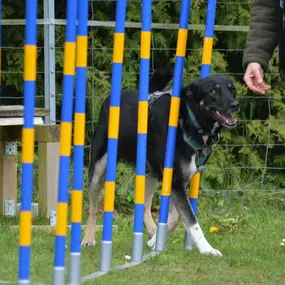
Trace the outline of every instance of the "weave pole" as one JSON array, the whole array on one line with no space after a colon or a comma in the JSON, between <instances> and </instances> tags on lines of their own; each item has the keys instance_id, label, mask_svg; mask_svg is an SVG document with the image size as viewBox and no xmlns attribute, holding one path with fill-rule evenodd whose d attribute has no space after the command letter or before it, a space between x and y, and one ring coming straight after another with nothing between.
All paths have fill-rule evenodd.
<instances>
[{"instance_id":1,"label":"weave pole","mask_svg":"<svg viewBox=\"0 0 285 285\"><path fill-rule=\"evenodd\" d=\"M0 105L2 101L2 0L0 0Z\"/></svg>"},{"instance_id":2,"label":"weave pole","mask_svg":"<svg viewBox=\"0 0 285 285\"><path fill-rule=\"evenodd\" d=\"M211 64L212 54L213 41L216 9L216 0L209 0L208 2L205 28L203 48L202 57L202 62L200 76L200 80L210 75ZM198 171L193 176L190 183L189 200L195 215L197 214L198 199L200 179L200 172ZM192 246L189 234L185 230L185 239L184 243L185 249L191 250Z\"/></svg>"},{"instance_id":3,"label":"weave pole","mask_svg":"<svg viewBox=\"0 0 285 285\"><path fill-rule=\"evenodd\" d=\"M137 154L136 177L135 202L134 215L134 227L132 251L132 262L143 262L143 249L144 209L146 174L146 165L147 143L148 110L149 77L150 54L151 40L151 16L152 0L142 0L142 21L141 40L140 63L140 83L139 92L138 115L138 126L137 130L138 134L137 143Z\"/></svg>"},{"instance_id":4,"label":"weave pole","mask_svg":"<svg viewBox=\"0 0 285 285\"><path fill-rule=\"evenodd\" d=\"M37 49L37 27L36 23L37 19L38 0L26 0L26 10L25 15L26 19L25 34L24 59L24 123L22 131L22 189L21 198L20 221L19 244L19 261L18 284L30 284L30 266L32 225L32 202L33 180L34 147L35 143L34 136L34 112L36 91Z\"/></svg>"},{"instance_id":5,"label":"weave pole","mask_svg":"<svg viewBox=\"0 0 285 285\"><path fill-rule=\"evenodd\" d=\"M77 39L76 62L76 89L75 104L74 127L74 147L73 180L71 219L71 241L69 267L69 285L80 285L80 276L81 254L80 248L81 244L82 205L83 197L84 165L84 155L85 133L85 118L86 96L86 85L87 63L88 33L88 0L81 0L78 4L78 22Z\"/></svg>"},{"instance_id":6,"label":"weave pole","mask_svg":"<svg viewBox=\"0 0 285 285\"><path fill-rule=\"evenodd\" d=\"M178 120L180 105L180 96L182 85L183 73L186 49L188 32L188 24L190 13L191 0L182 0L182 4L180 14L180 20L178 34L178 39L177 43L175 64L173 85L169 118L167 140L165 159L163 177L161 196L160 203L159 220L157 232L155 251L161 251L165 250L168 233L168 215L170 198L172 186L173 166L174 162L176 139Z\"/></svg>"},{"instance_id":7,"label":"weave pole","mask_svg":"<svg viewBox=\"0 0 285 285\"><path fill-rule=\"evenodd\" d=\"M65 259L67 226L68 206L68 194L69 172L71 149L72 123L73 97L75 66L76 34L77 8L77 0L67 0L67 22L65 38L64 53L63 84L63 93L61 114L60 137L60 146L59 179L58 190L57 215L55 245L55 252L53 274L53 285L65 285Z\"/></svg>"},{"instance_id":8,"label":"weave pole","mask_svg":"<svg viewBox=\"0 0 285 285\"><path fill-rule=\"evenodd\" d=\"M126 0L117 0L116 7L116 18L114 38L113 63L112 66L112 83L110 99L108 134L107 155L106 178L105 184L104 203L103 228L102 238L100 252L100 261L99 270L105 272L110 270L112 258L112 236L113 214L114 210L115 188L116 173L119 129L120 111L121 87L124 50L126 10Z\"/></svg>"}]
</instances>

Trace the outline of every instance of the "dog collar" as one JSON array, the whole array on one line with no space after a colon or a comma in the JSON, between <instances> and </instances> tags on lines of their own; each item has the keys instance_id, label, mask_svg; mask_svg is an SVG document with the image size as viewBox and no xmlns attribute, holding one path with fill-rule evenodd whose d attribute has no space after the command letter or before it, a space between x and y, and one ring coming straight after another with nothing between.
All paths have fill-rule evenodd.
<instances>
[{"instance_id":1,"label":"dog collar","mask_svg":"<svg viewBox=\"0 0 285 285\"><path fill-rule=\"evenodd\" d=\"M205 133L201 126L198 122L194 114L190 108L188 103L186 103L186 107L189 118L190 116L191 121L200 134L203 135Z\"/></svg>"},{"instance_id":2,"label":"dog collar","mask_svg":"<svg viewBox=\"0 0 285 285\"><path fill-rule=\"evenodd\" d=\"M198 122L194 114L190 108L188 104L186 104L187 112L190 119L192 123L197 130L200 135L208 135L208 139L209 143L207 145L203 144L203 145L198 141L190 136L188 138L186 130L183 127L183 123L181 119L180 121L180 125L183 132L183 139L187 145L188 144L196 153L196 163L198 166L205 165L211 153L211 145L218 143L219 139L219 134L205 134L205 132L201 126Z\"/></svg>"},{"instance_id":3,"label":"dog collar","mask_svg":"<svg viewBox=\"0 0 285 285\"><path fill-rule=\"evenodd\" d=\"M211 148L209 147L202 146L199 142L191 137L192 136L187 137L186 132L183 127L182 125L182 121L180 121L180 123L183 133L183 138L184 142L188 145L195 151L196 155L196 165L198 166L205 165L211 153Z\"/></svg>"},{"instance_id":4,"label":"dog collar","mask_svg":"<svg viewBox=\"0 0 285 285\"><path fill-rule=\"evenodd\" d=\"M218 143L219 139L219 134L205 133L205 132L201 126L198 122L194 114L190 108L188 103L186 103L186 106L189 117L191 121L199 133L199 134L203 135L207 135L209 140L211 139L210 145Z\"/></svg>"}]
</instances>

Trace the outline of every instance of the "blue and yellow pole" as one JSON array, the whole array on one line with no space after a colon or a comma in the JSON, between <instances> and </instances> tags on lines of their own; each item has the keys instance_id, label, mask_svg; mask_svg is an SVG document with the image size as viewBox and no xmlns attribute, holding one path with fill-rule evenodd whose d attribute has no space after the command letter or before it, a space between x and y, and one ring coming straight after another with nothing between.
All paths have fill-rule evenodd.
<instances>
[{"instance_id":1,"label":"blue and yellow pole","mask_svg":"<svg viewBox=\"0 0 285 285\"><path fill-rule=\"evenodd\" d=\"M81 254L80 249L82 215L83 185L84 155L85 133L85 117L86 95L86 85L87 63L88 35L88 0L81 0L78 4L78 24L77 39L76 62L76 88L75 105L74 128L74 152L73 175L72 205L71 212L71 242L69 266L69 285L80 285L80 276Z\"/></svg>"},{"instance_id":2,"label":"blue and yellow pole","mask_svg":"<svg viewBox=\"0 0 285 285\"><path fill-rule=\"evenodd\" d=\"M152 6L152 0L142 0L142 23L141 38L140 61L140 83L139 92L138 115L138 122L137 131L138 135L137 140L137 153L136 176L135 202L134 211L134 228L132 250L132 262L143 262L143 245L144 211L146 176L146 165L147 143L148 113L149 76L150 59L151 37Z\"/></svg>"},{"instance_id":3,"label":"blue and yellow pole","mask_svg":"<svg viewBox=\"0 0 285 285\"><path fill-rule=\"evenodd\" d=\"M112 254L112 230L114 206L117 157L119 129L120 111L121 87L124 51L125 31L126 9L126 0L117 0L116 13L116 20L114 38L113 63L112 66L112 83L110 100L109 119L107 153L106 181L105 182L104 207L102 240L100 254L100 271L105 272L109 271L111 266Z\"/></svg>"},{"instance_id":4,"label":"blue and yellow pole","mask_svg":"<svg viewBox=\"0 0 285 285\"><path fill-rule=\"evenodd\" d=\"M2 0L0 0L0 105L2 101Z\"/></svg>"},{"instance_id":5,"label":"blue and yellow pole","mask_svg":"<svg viewBox=\"0 0 285 285\"><path fill-rule=\"evenodd\" d=\"M188 24L190 13L191 0L182 0L182 4L180 14L180 21L178 33L178 38L176 52L173 87L171 101L168 130L166 150L161 197L160 204L159 221L158 225L155 250L157 251L161 251L165 250L168 231L168 216L170 197L171 196L172 182L173 168L175 152L176 138L180 105L180 96L182 85L183 73L186 49L188 32Z\"/></svg>"},{"instance_id":6,"label":"blue and yellow pole","mask_svg":"<svg viewBox=\"0 0 285 285\"><path fill-rule=\"evenodd\" d=\"M201 68L200 77L202 79L210 75L211 62L212 56L212 50L213 42L214 30L216 11L216 0L209 0L208 3L206 19L206 25L205 30L203 47L202 64Z\"/></svg>"},{"instance_id":7,"label":"blue and yellow pole","mask_svg":"<svg viewBox=\"0 0 285 285\"><path fill-rule=\"evenodd\" d=\"M22 131L22 189L21 198L20 221L19 252L19 261L18 284L30 284L30 264L32 227L32 201L33 179L34 147L34 139L35 135L34 126L34 113L36 90L37 51L37 16L38 0L26 0L26 18L25 35L24 58L24 125Z\"/></svg>"},{"instance_id":8,"label":"blue and yellow pole","mask_svg":"<svg viewBox=\"0 0 285 285\"><path fill-rule=\"evenodd\" d=\"M205 28L204 39L202 57L202 63L200 75L200 80L210 75L211 64L212 54L213 39L214 33L215 18L216 10L216 0L209 0L208 3L206 19L206 26ZM189 199L193 210L195 215L196 215L198 203L198 199L200 179L200 173L196 172L192 178L190 184ZM185 232L185 249L189 249L193 248L187 232Z\"/></svg>"},{"instance_id":9,"label":"blue and yellow pole","mask_svg":"<svg viewBox=\"0 0 285 285\"><path fill-rule=\"evenodd\" d=\"M58 192L57 215L56 230L54 268L53 271L53 285L65 285L65 252L67 229L68 205L68 194L69 172L71 149L73 102L73 90L74 86L75 64L76 38L77 5L77 0L67 0L67 22L65 38L64 53L63 87L62 109L60 131L60 156Z\"/></svg>"},{"instance_id":10,"label":"blue and yellow pole","mask_svg":"<svg viewBox=\"0 0 285 285\"><path fill-rule=\"evenodd\" d=\"M190 182L189 200L193 210L196 215L198 203L199 185L200 183L200 172L196 172L193 176Z\"/></svg>"}]
</instances>

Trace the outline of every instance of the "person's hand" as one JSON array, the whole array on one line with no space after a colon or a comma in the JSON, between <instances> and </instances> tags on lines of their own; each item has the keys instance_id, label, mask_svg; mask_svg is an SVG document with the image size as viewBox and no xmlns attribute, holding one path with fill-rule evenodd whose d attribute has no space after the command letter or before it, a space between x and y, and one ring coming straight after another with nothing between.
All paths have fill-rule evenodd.
<instances>
[{"instance_id":1,"label":"person's hand","mask_svg":"<svg viewBox=\"0 0 285 285\"><path fill-rule=\"evenodd\" d=\"M271 87L271 86L264 82L264 73L262 68L260 64L255 62L254 62L247 64L247 68L244 76L244 80L248 88L252 91L259 94L265 94Z\"/></svg>"}]
</instances>

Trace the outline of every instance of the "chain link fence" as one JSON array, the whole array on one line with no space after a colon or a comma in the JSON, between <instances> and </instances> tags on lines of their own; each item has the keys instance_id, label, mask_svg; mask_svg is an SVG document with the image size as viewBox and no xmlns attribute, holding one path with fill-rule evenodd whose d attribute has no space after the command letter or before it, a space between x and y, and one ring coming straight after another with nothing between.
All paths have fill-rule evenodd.
<instances>
[{"instance_id":1,"label":"chain link fence","mask_svg":"<svg viewBox=\"0 0 285 285\"><path fill-rule=\"evenodd\" d=\"M239 120L239 130L242 130L236 143L221 142L218 149L214 154L213 161L219 159L219 152L230 150L234 153L257 152L260 159L257 166L247 159L241 163L233 160L219 168L219 163L210 163L201 176L201 187L204 192L226 192L249 191L257 189L273 193L285 193L281 186L275 187L274 180L277 174L281 176L285 168L284 162L276 164L272 156L277 154L282 155L285 149L285 145L282 139L273 142L272 138L277 125L282 126L285 122L285 118L272 118L272 113L276 107L276 101L283 105L284 99L282 90L277 94L270 92L265 96L238 92L238 99L242 106L247 106L243 116ZM64 32L66 23L63 14L59 15L60 8L54 0L42 0L40 4L38 26L38 50L37 93L36 106L50 108L50 115L46 119L46 123L59 124L60 120L60 111L62 76ZM112 51L112 41L105 46L96 40L96 35L112 34L115 23L115 14L112 21L101 20L96 13L98 5L115 5L116 0L90 0L89 15L89 33L94 36L89 37L88 64L88 78L87 95L88 109L86 125L87 133L87 144L85 148L86 157L89 157L90 143L92 131L96 125L96 120L100 105L110 87ZM3 90L1 100L3 105L23 105L23 60L23 41L25 20L21 19L12 19L7 12L3 17L2 24L2 72ZM217 22L230 13L239 13L238 9L242 8L249 11L251 1L217 1ZM220 37L246 35L248 28L248 22L244 25L215 25L215 37L219 39ZM136 58L139 65L139 40L134 47L128 44L128 35L140 30L140 22L126 21L126 33L127 37L125 53L125 58ZM151 72L157 68L157 58L166 53L174 55L176 46L166 47L153 39L151 50ZM214 46L213 56L217 53L222 54L224 58L241 58L244 51L243 48L230 47L222 42ZM200 24L189 24L190 36L188 40L187 56L201 53L202 47L192 47L191 42L191 36L203 33L204 25L202 19ZM228 188L216 187L209 187L207 180L215 175L233 176L236 172L235 183L228 183ZM168 31L173 38L177 34L178 20L174 23L153 23L153 38L163 31ZM250 130L249 126L254 129L256 123L266 126L266 139L261 142L257 139L247 140ZM124 86L127 86L128 77L132 88L138 84L133 79L138 79L139 69L124 70ZM239 68L231 67L232 72L213 72L213 73L232 77L239 82L243 82L243 71ZM266 79L273 87L278 81L278 74L271 64ZM265 103L262 104L262 111L269 117L263 119L259 112L254 112L254 117L249 106L259 107L261 101L266 102L267 106L264 110ZM194 79L199 78L199 72L190 72L186 68L184 76ZM98 66L103 57L109 69L102 71ZM7 40L13 36L18 46L9 46ZM141 1L135 0L129 0L127 6L134 5L141 5ZM206 9L208 1L201 1L199 9ZM259 175L252 175L252 181L247 173L258 170ZM177 3L178 6L181 1L173 0L163 0L163 2ZM243 170L247 170L246 182L243 177ZM153 5L160 5L160 1L154 0ZM227 136L235 133L235 130L227 132ZM98 87L98 82L106 84ZM201 61L200 57L195 61ZM194 7L198 3L194 2Z\"/></svg>"}]
</instances>

